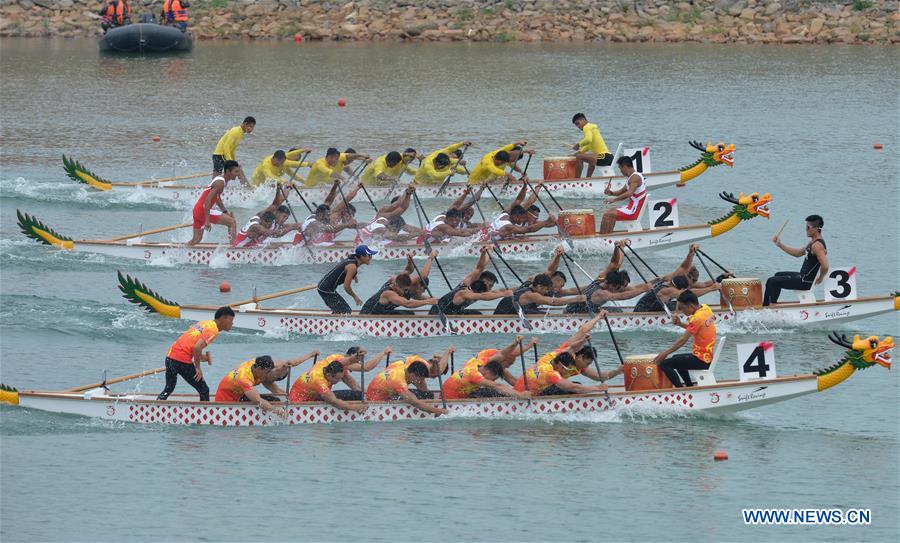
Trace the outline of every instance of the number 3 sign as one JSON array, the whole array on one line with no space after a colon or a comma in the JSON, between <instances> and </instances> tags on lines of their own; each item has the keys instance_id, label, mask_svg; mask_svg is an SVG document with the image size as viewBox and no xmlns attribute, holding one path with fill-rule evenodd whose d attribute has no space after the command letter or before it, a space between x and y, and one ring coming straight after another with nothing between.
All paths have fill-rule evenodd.
<instances>
[{"instance_id":1,"label":"number 3 sign","mask_svg":"<svg viewBox=\"0 0 900 543\"><path fill-rule=\"evenodd\" d=\"M777 377L775 367L774 343L769 342L759 342L759 343L737 344L737 352L739 364L739 374L741 382L751 381L765 379L773 379Z\"/></svg>"},{"instance_id":2,"label":"number 3 sign","mask_svg":"<svg viewBox=\"0 0 900 543\"><path fill-rule=\"evenodd\" d=\"M667 200L649 200L647 203L649 207L649 221L651 229L677 227L679 226L677 199L673 199Z\"/></svg>"},{"instance_id":3,"label":"number 3 sign","mask_svg":"<svg viewBox=\"0 0 900 543\"><path fill-rule=\"evenodd\" d=\"M857 297L856 280L857 270L855 266L850 268L838 268L830 271L823 282L824 284L825 301L855 300Z\"/></svg>"}]
</instances>

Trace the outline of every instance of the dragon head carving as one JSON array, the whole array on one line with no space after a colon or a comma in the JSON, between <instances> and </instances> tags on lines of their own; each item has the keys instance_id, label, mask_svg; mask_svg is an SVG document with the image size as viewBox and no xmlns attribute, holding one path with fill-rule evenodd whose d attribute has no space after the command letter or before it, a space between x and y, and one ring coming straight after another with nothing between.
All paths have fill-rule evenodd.
<instances>
[{"instance_id":1,"label":"dragon head carving","mask_svg":"<svg viewBox=\"0 0 900 543\"><path fill-rule=\"evenodd\" d=\"M888 369L891 367L891 358L890 351L896 347L891 336L880 340L878 336L870 336L865 338L855 335L852 341L845 335L834 332L828 337L832 342L848 349L846 359L858 370L865 369L877 364Z\"/></svg>"},{"instance_id":2,"label":"dragon head carving","mask_svg":"<svg viewBox=\"0 0 900 543\"><path fill-rule=\"evenodd\" d=\"M735 148L734 144L727 144L720 142L716 144L708 143L705 146L700 143L692 140L689 145L702 152L701 161L710 167L717 166L721 164L725 164L731 168L734 164L734 158Z\"/></svg>"},{"instance_id":3,"label":"dragon head carving","mask_svg":"<svg viewBox=\"0 0 900 543\"><path fill-rule=\"evenodd\" d=\"M768 204L772 201L772 197L769 193L761 194L756 192L746 195L742 192L736 198L733 193L723 192L718 195L724 200L729 202L735 204L735 211L742 220L746 220L758 216L769 218L769 213Z\"/></svg>"}]
</instances>

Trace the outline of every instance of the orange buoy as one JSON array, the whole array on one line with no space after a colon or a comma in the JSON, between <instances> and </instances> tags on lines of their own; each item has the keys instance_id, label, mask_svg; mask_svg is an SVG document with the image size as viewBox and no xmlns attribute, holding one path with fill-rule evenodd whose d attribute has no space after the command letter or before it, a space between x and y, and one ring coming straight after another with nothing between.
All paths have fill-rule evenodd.
<instances>
[{"instance_id":1,"label":"orange buoy","mask_svg":"<svg viewBox=\"0 0 900 543\"><path fill-rule=\"evenodd\" d=\"M728 455L727 452L721 450L719 451L715 451L713 456L715 461L723 461L728 459Z\"/></svg>"},{"instance_id":2,"label":"orange buoy","mask_svg":"<svg viewBox=\"0 0 900 543\"><path fill-rule=\"evenodd\" d=\"M294 36L294 41L295 43L299 43L302 42L303 38L302 34L298 33L297 32Z\"/></svg>"},{"instance_id":3,"label":"orange buoy","mask_svg":"<svg viewBox=\"0 0 900 543\"><path fill-rule=\"evenodd\" d=\"M231 286L229 282L225 281L224 281L220 284L219 288L220 292L225 293L232 291L231 290Z\"/></svg>"},{"instance_id":4,"label":"orange buoy","mask_svg":"<svg viewBox=\"0 0 900 543\"><path fill-rule=\"evenodd\" d=\"M338 106L342 108L346 106L346 99L342 98L340 98L337 103L338 103Z\"/></svg>"},{"instance_id":5,"label":"orange buoy","mask_svg":"<svg viewBox=\"0 0 900 543\"><path fill-rule=\"evenodd\" d=\"M161 137L157 135L155 135L152 137L152 141L156 142L160 142L161 141Z\"/></svg>"},{"instance_id":6,"label":"orange buoy","mask_svg":"<svg viewBox=\"0 0 900 543\"><path fill-rule=\"evenodd\" d=\"M874 149L879 150L883 149L883 145L880 143L876 143L873 145Z\"/></svg>"}]
</instances>

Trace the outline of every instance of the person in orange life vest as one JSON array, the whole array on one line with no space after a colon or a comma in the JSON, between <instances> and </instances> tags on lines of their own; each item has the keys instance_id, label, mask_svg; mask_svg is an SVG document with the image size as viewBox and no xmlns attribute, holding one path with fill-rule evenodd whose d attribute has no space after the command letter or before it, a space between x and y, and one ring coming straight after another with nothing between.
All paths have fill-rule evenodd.
<instances>
[{"instance_id":1,"label":"person in orange life vest","mask_svg":"<svg viewBox=\"0 0 900 543\"><path fill-rule=\"evenodd\" d=\"M228 331L232 329L235 312L229 307L221 307L215 312L213 320L201 321L194 324L176 340L168 350L165 361L165 388L158 396L158 400L166 400L175 389L179 375L197 390L201 401L209 401L209 388L204 380L201 365L202 360L212 365L210 352L203 353L203 349L215 341L221 331Z\"/></svg>"},{"instance_id":2,"label":"person in orange life vest","mask_svg":"<svg viewBox=\"0 0 900 543\"><path fill-rule=\"evenodd\" d=\"M366 396L368 401L389 401L398 399L423 411L436 415L447 414L447 410L430 404L420 399L409 390L409 384L414 384L418 386L427 378L429 370L424 362L418 361L407 366L404 361L399 361L392 364L386 369L378 374L368 386Z\"/></svg>"},{"instance_id":3,"label":"person in orange life vest","mask_svg":"<svg viewBox=\"0 0 900 543\"><path fill-rule=\"evenodd\" d=\"M101 27L105 34L109 29L118 26L116 19L117 0L109 0L101 9L99 13L101 17Z\"/></svg>"},{"instance_id":4,"label":"person in orange life vest","mask_svg":"<svg viewBox=\"0 0 900 543\"><path fill-rule=\"evenodd\" d=\"M186 30L187 24L189 19L187 9L191 5L185 0L165 0L162 11L162 18L163 24L173 24L183 32Z\"/></svg>"},{"instance_id":5,"label":"person in orange life vest","mask_svg":"<svg viewBox=\"0 0 900 543\"><path fill-rule=\"evenodd\" d=\"M622 174L627 179L624 187L615 191L611 190L608 186L604 191L605 194L614 197L607 200L607 204L622 201L627 201L626 205L616 208L606 210L602 216L599 234L607 234L613 232L617 221L630 221L637 220L640 216L647 194L645 182L643 175L634 169L632 158L625 156L618 158L617 163Z\"/></svg>"},{"instance_id":6,"label":"person in orange life vest","mask_svg":"<svg viewBox=\"0 0 900 543\"><path fill-rule=\"evenodd\" d=\"M222 202L222 195L229 182L237 177L240 170L239 164L235 161L225 161L223 174L215 177L203 191L194 206L193 211L193 238L186 244L191 247L202 241L204 231L210 231L212 224L222 224L228 228L230 241L233 243L236 236L236 223L233 215L229 213ZM213 208L218 206L218 210Z\"/></svg>"},{"instance_id":7,"label":"person in orange life vest","mask_svg":"<svg viewBox=\"0 0 900 543\"><path fill-rule=\"evenodd\" d=\"M653 362L663 370L675 387L695 386L690 379L689 370L707 370L712 360L716 339L715 315L707 304L700 304L697 295L690 290L685 290L678 297L676 306L677 310L689 317L686 323L676 314L672 314L672 323L685 329L685 333L668 349L658 354ZM693 342L692 352L670 356L692 338Z\"/></svg>"},{"instance_id":8,"label":"person in orange life vest","mask_svg":"<svg viewBox=\"0 0 900 543\"><path fill-rule=\"evenodd\" d=\"M275 397L264 397L254 388L261 384L275 394L285 393L275 384L273 376L274 362L270 356L261 356L243 363L233 370L227 373L220 382L215 398L215 402L251 402L268 412L277 412L283 415L283 410L275 407L271 402L276 401Z\"/></svg>"},{"instance_id":9,"label":"person in orange life vest","mask_svg":"<svg viewBox=\"0 0 900 543\"><path fill-rule=\"evenodd\" d=\"M599 392L607 391L607 385L585 386L567 379L578 374L602 383L622 373L624 368L620 366L616 370L599 372L591 366L597 355L596 350L587 343L591 331L601 319L605 318L607 311L601 311L592 319L580 327L578 331L557 349L546 353L536 363L526 370L528 381L528 389L535 395L550 395ZM524 377L520 377L514 387L519 391L526 390Z\"/></svg>"},{"instance_id":10,"label":"person in orange life vest","mask_svg":"<svg viewBox=\"0 0 900 543\"><path fill-rule=\"evenodd\" d=\"M508 385L496 382L502 376L504 369L498 361L494 360L484 364L467 364L461 369L456 371L445 380L443 386L444 399L460 399L476 397L472 395L484 387L501 396L512 396L522 399L529 399L531 395L530 391L518 392Z\"/></svg>"},{"instance_id":11,"label":"person in orange life vest","mask_svg":"<svg viewBox=\"0 0 900 543\"><path fill-rule=\"evenodd\" d=\"M342 390L332 391L334 396L343 401L361 401L363 392L360 385L353 377L352 372L364 371L370 372L392 353L392 348L388 347L372 359L366 362L365 357L367 350L358 346L353 346L348 349L345 354L331 354L316 363L313 369L320 369L333 362L339 363L343 369L338 381L343 381L349 390ZM315 396L316 387L307 386L307 383L295 381L291 386L290 397L292 402L328 400L324 397ZM317 384L322 384L322 375L316 372ZM286 372L280 372L276 380L281 380L286 376Z\"/></svg>"}]
</instances>

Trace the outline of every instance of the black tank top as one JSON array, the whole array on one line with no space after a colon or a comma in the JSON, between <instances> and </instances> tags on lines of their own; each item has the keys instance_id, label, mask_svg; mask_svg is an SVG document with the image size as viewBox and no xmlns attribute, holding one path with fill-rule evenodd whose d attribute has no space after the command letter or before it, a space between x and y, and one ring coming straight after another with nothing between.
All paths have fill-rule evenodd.
<instances>
[{"instance_id":1,"label":"black tank top","mask_svg":"<svg viewBox=\"0 0 900 543\"><path fill-rule=\"evenodd\" d=\"M817 242L821 242L827 253L827 246L822 238L809 243L808 244L805 257L800 270L801 280L806 283L813 283L819 272L820 268L820 263L817 257L812 251L812 246Z\"/></svg>"},{"instance_id":2,"label":"black tank top","mask_svg":"<svg viewBox=\"0 0 900 543\"><path fill-rule=\"evenodd\" d=\"M372 296L365 302L360 310L360 314L387 314L397 308L397 304L390 303L384 304L380 303L380 298L383 293L391 288L391 282L388 281Z\"/></svg>"},{"instance_id":3,"label":"black tank top","mask_svg":"<svg viewBox=\"0 0 900 543\"><path fill-rule=\"evenodd\" d=\"M527 281L514 290L513 296L510 296L502 298L495 309L494 314L517 314L516 306L519 302L520 296L531 289L532 283L531 281ZM527 313L530 312L534 313L539 312L537 304L529 304L526 306L522 306L523 311Z\"/></svg>"},{"instance_id":4,"label":"black tank top","mask_svg":"<svg viewBox=\"0 0 900 543\"><path fill-rule=\"evenodd\" d=\"M431 307L430 314L437 314L440 307L444 314L458 314L464 309L473 304L476 300L465 300L460 304L453 303L453 301L455 294L463 290L468 290L469 286L461 284L441 297L436 305Z\"/></svg>"},{"instance_id":5,"label":"black tank top","mask_svg":"<svg viewBox=\"0 0 900 543\"><path fill-rule=\"evenodd\" d=\"M644 294L635 305L634 310L636 312L659 312L664 310L662 305L657 297L658 293L669 283L663 281L659 281L653 285L652 289Z\"/></svg>"},{"instance_id":6,"label":"black tank top","mask_svg":"<svg viewBox=\"0 0 900 543\"><path fill-rule=\"evenodd\" d=\"M356 264L358 260L354 257L351 257L342 261L322 277L317 286L317 289L323 292L336 292L337 288L344 283L346 275L346 267L350 264Z\"/></svg>"}]
</instances>

